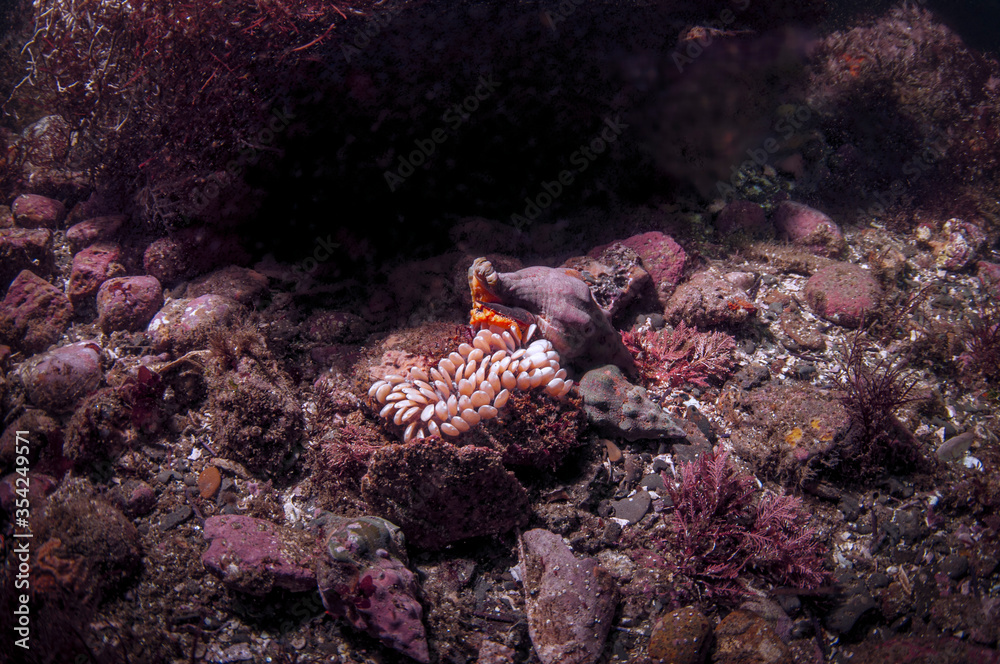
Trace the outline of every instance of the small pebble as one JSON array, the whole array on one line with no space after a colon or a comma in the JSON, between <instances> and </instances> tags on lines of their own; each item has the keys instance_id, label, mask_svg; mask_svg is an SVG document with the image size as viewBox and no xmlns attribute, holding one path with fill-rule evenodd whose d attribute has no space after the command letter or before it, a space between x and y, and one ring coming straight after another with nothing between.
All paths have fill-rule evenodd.
<instances>
[{"instance_id":1,"label":"small pebble","mask_svg":"<svg viewBox=\"0 0 1000 664\"><path fill-rule=\"evenodd\" d=\"M182 523L192 516L193 511L190 506L184 505L166 515L161 518L159 526L161 531L167 531Z\"/></svg>"},{"instance_id":2,"label":"small pebble","mask_svg":"<svg viewBox=\"0 0 1000 664\"><path fill-rule=\"evenodd\" d=\"M221 483L221 475L218 469L213 466L208 466L199 475L197 481L199 492L202 498L211 498L219 488Z\"/></svg>"}]
</instances>

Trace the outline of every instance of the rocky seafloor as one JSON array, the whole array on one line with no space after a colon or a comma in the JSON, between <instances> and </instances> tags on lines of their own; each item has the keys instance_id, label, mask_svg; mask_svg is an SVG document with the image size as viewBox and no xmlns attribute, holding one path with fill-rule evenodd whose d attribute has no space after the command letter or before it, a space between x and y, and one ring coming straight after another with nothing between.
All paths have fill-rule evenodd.
<instances>
[{"instance_id":1,"label":"rocky seafloor","mask_svg":"<svg viewBox=\"0 0 1000 664\"><path fill-rule=\"evenodd\" d=\"M662 101L654 81L704 36L687 19L675 51L626 59L624 98L639 99L625 117L641 138L620 135L616 115L598 117L598 134L609 153L577 193L550 195L551 215L529 211L541 191L556 191L549 159L521 161L540 185L511 198L485 175L478 188L457 185L453 207L428 227L382 218L383 170L395 161L367 156L377 141L360 133L337 152L343 180L349 170L376 174L362 213L338 206L334 215L381 219L322 232L289 254L273 222L266 233L232 221L253 197L219 193L199 217L151 218L150 194L128 196L77 171L83 142L60 116L47 115L0 137L0 523L5 564L0 578L2 662L636 662L642 664L1000 663L1000 254L996 178L1000 174L1000 65L966 46L925 11L907 6L819 40L772 133L754 131L747 98L735 90L719 112L734 121L729 132ZM389 66L401 52L427 59L400 70L420 83L447 49L449 25L392 15L381 25L390 38L365 52L386 71L353 72L344 83L344 132L386 121L389 144L410 145L409 110L382 99L388 111L367 104L378 95L409 95ZM716 49L700 62L720 76L781 42L746 15L713 36ZM454 153L403 183L422 206L461 178ZM576 40L584 11L562 9L563 31L512 12L512 21L550 48L548 31ZM639 197L636 160L690 181ZM892 81L891 123L873 130L857 110ZM503 207L529 193L523 217L467 213L470 189ZM388 21L441 33L437 47L388 32ZM275 195L290 220L307 213L309 196ZM607 81L583 85L583 100L566 103L571 122ZM578 127L532 141L579 142ZM692 99L680 76L669 89L676 98Z\"/></svg>"}]
</instances>

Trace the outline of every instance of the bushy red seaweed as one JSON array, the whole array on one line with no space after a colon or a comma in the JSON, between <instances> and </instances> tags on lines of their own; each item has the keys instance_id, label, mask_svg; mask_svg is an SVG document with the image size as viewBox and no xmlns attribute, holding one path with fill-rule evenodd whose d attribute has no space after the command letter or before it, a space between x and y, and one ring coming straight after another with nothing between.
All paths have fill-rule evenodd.
<instances>
[{"instance_id":1,"label":"bushy red seaweed","mask_svg":"<svg viewBox=\"0 0 1000 664\"><path fill-rule=\"evenodd\" d=\"M752 477L739 471L730 461L726 452L703 455L698 461L681 466L679 483L665 474L664 483L674 507L648 535L648 547L642 552L645 565L667 569L675 573L673 589L677 601L687 601L698 597L734 603L748 594L747 584L781 585L804 589L818 588L827 581L823 558L824 547L808 524L798 498L788 495L763 494L758 499Z\"/></svg>"},{"instance_id":2,"label":"bushy red seaweed","mask_svg":"<svg viewBox=\"0 0 1000 664\"><path fill-rule=\"evenodd\" d=\"M623 342L635 359L644 387L656 393L665 393L670 389L688 383L703 387L709 387L709 380L723 380L727 377L734 362L733 353L736 346L733 337L723 332L699 332L695 327L689 327L682 321L674 329L649 330L642 332L625 331L621 333Z\"/></svg>"}]
</instances>

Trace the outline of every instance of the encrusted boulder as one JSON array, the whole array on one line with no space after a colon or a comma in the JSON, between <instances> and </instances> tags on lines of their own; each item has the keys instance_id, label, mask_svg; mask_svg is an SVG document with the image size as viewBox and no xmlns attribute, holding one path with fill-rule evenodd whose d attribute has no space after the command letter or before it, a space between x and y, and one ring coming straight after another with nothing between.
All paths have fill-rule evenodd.
<instances>
[{"instance_id":1,"label":"encrusted boulder","mask_svg":"<svg viewBox=\"0 0 1000 664\"><path fill-rule=\"evenodd\" d=\"M836 258L846 250L846 242L838 225L828 216L822 212L801 203L784 200L776 209L773 216L774 224L780 236L794 245L805 248L819 255Z\"/></svg>"},{"instance_id":2,"label":"encrusted boulder","mask_svg":"<svg viewBox=\"0 0 1000 664\"><path fill-rule=\"evenodd\" d=\"M400 526L412 544L420 548L438 549L452 542L471 537L504 533L527 523L529 511L527 494L514 475L504 468L499 454L492 450L472 446L458 447L435 439L382 447L371 458L368 472L362 480L362 496L375 512Z\"/></svg>"},{"instance_id":3,"label":"encrusted boulder","mask_svg":"<svg viewBox=\"0 0 1000 664\"><path fill-rule=\"evenodd\" d=\"M101 364L101 350L98 344L92 341L83 341L58 348L31 358L20 369L21 379L24 385L30 402L43 409L52 412L61 412L71 409L77 401L94 391L101 382L103 375Z\"/></svg>"},{"instance_id":4,"label":"encrusted boulder","mask_svg":"<svg viewBox=\"0 0 1000 664\"><path fill-rule=\"evenodd\" d=\"M169 350L177 354L205 346L211 333L227 326L244 309L238 302L228 297L212 294L207 294L191 299L172 300L153 316L146 329L154 348L160 352Z\"/></svg>"},{"instance_id":5,"label":"encrusted boulder","mask_svg":"<svg viewBox=\"0 0 1000 664\"><path fill-rule=\"evenodd\" d=\"M67 327L72 316L72 306L69 300L61 291L30 271L24 270L14 280L0 306L0 341L14 348L30 353L41 351L56 341Z\"/></svg>"},{"instance_id":6,"label":"encrusted boulder","mask_svg":"<svg viewBox=\"0 0 1000 664\"><path fill-rule=\"evenodd\" d=\"M683 438L687 435L660 406L648 398L646 390L629 382L616 365L606 365L587 372L580 381L579 388L583 400L585 412L592 423L607 436L622 437L630 441L642 439Z\"/></svg>"},{"instance_id":7,"label":"encrusted boulder","mask_svg":"<svg viewBox=\"0 0 1000 664\"><path fill-rule=\"evenodd\" d=\"M592 664L600 657L611 626L617 603L617 586L611 575L592 558L577 558L560 536L543 529L535 529L522 534L520 541L520 563L523 579L529 633L535 652L543 664Z\"/></svg>"},{"instance_id":8,"label":"encrusted boulder","mask_svg":"<svg viewBox=\"0 0 1000 664\"><path fill-rule=\"evenodd\" d=\"M365 516L354 518L324 516L325 547L317 562L316 569L318 586L325 607L330 614L346 620L355 628L366 632L389 647L423 663L430 661L416 575L409 570L403 533L396 525L382 518Z\"/></svg>"},{"instance_id":9,"label":"encrusted boulder","mask_svg":"<svg viewBox=\"0 0 1000 664\"><path fill-rule=\"evenodd\" d=\"M869 316L876 313L882 302L883 290L869 270L854 264L837 262L821 269L811 276L806 283L804 292L806 300L815 313L821 317L843 327L856 328L862 323L862 315Z\"/></svg>"},{"instance_id":10,"label":"encrusted boulder","mask_svg":"<svg viewBox=\"0 0 1000 664\"><path fill-rule=\"evenodd\" d=\"M98 323L106 333L121 330L133 332L143 329L156 312L163 304L163 294L161 284L156 278L148 276L116 277L103 282L97 294Z\"/></svg>"},{"instance_id":11,"label":"encrusted boulder","mask_svg":"<svg viewBox=\"0 0 1000 664\"><path fill-rule=\"evenodd\" d=\"M106 280L124 272L124 268L120 264L121 252L119 247L115 244L107 243L97 243L89 246L76 254L73 259L69 283L67 289L68 296L76 306L86 303L93 304L95 295Z\"/></svg>"},{"instance_id":12,"label":"encrusted boulder","mask_svg":"<svg viewBox=\"0 0 1000 664\"><path fill-rule=\"evenodd\" d=\"M92 217L78 222L69 227L66 232L66 239L70 244L71 250L75 253L92 244L111 240L128 218L123 215L108 215L106 216Z\"/></svg>"},{"instance_id":13,"label":"encrusted boulder","mask_svg":"<svg viewBox=\"0 0 1000 664\"><path fill-rule=\"evenodd\" d=\"M65 206L61 201L35 194L22 194L15 199L11 207L17 225L22 228L44 228L55 229L66 216Z\"/></svg>"},{"instance_id":14,"label":"encrusted boulder","mask_svg":"<svg viewBox=\"0 0 1000 664\"><path fill-rule=\"evenodd\" d=\"M0 228L0 287L5 287L21 270L30 270L34 273L44 275L50 273L53 265L52 244L52 231L44 229Z\"/></svg>"},{"instance_id":15,"label":"encrusted boulder","mask_svg":"<svg viewBox=\"0 0 1000 664\"><path fill-rule=\"evenodd\" d=\"M315 544L313 536L309 533L244 515L217 515L205 520L204 535L211 545L202 555L202 563L228 587L241 592L259 596L266 594L274 587L296 592L308 591L316 586L313 551Z\"/></svg>"}]
</instances>

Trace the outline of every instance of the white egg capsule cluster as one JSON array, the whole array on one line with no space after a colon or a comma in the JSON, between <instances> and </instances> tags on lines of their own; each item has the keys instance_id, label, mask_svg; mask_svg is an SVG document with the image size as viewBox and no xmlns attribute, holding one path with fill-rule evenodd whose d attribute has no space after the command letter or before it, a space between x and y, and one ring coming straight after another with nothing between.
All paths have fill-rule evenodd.
<instances>
[{"instance_id":1,"label":"white egg capsule cluster","mask_svg":"<svg viewBox=\"0 0 1000 664\"><path fill-rule=\"evenodd\" d=\"M522 348L508 331L483 330L478 332L471 344L464 343L428 372L415 368L409 370L407 376L389 375L373 384L367 393L382 406L379 416L397 425L404 426L404 442L429 436L456 437L485 420L496 417L500 408L506 404L512 391L540 388L555 397L566 396L573 384L559 364L559 357L549 341L541 338Z\"/></svg>"}]
</instances>

